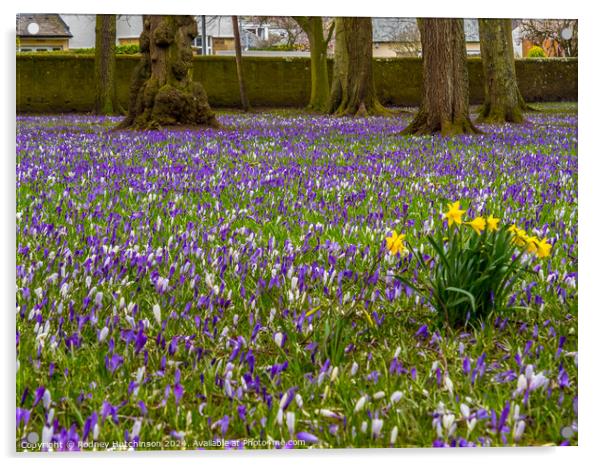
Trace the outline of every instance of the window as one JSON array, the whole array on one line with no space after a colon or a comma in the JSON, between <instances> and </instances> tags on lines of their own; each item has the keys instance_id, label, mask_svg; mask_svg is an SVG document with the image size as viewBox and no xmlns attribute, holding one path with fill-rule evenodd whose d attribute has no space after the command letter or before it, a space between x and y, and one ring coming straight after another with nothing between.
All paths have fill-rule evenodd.
<instances>
[{"instance_id":1,"label":"window","mask_svg":"<svg viewBox=\"0 0 602 466\"><path fill-rule=\"evenodd\" d=\"M52 46L29 46L25 47L20 47L16 50L19 52L37 52L58 51L62 51L63 49L62 47Z\"/></svg>"},{"instance_id":2,"label":"window","mask_svg":"<svg viewBox=\"0 0 602 466\"><path fill-rule=\"evenodd\" d=\"M255 35L261 39L262 40L267 40L269 37L269 31L267 26L247 26L242 29L247 32Z\"/></svg>"},{"instance_id":3,"label":"window","mask_svg":"<svg viewBox=\"0 0 602 466\"><path fill-rule=\"evenodd\" d=\"M201 36L197 36L193 41L193 48L197 49L197 54L202 54L203 44L203 37ZM207 36L207 55L211 55L212 53L212 47L213 43L212 38L211 36Z\"/></svg>"}]
</instances>

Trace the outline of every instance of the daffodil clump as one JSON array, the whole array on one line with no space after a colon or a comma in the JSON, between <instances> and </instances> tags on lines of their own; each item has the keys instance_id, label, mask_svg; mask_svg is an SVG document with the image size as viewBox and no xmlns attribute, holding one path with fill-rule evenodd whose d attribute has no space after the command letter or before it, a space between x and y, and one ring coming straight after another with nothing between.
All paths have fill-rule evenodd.
<instances>
[{"instance_id":1,"label":"daffodil clump","mask_svg":"<svg viewBox=\"0 0 602 466\"><path fill-rule=\"evenodd\" d=\"M533 254L539 258L550 256L552 246L545 237L541 239L513 225L505 228L500 225L501 219L491 214L464 220L466 212L457 200L447 204L447 211L443 213L444 226L426 237L431 250L422 254L413 250L410 244L404 243L405 235L395 233L387 239L387 247L391 254L397 254L406 250L411 251L423 270L418 283L399 277L416 291L439 312L441 322L456 327L478 320L485 320L493 311L507 309L508 295L521 276L527 272L521 259L527 254Z\"/></svg>"},{"instance_id":2,"label":"daffodil clump","mask_svg":"<svg viewBox=\"0 0 602 466\"><path fill-rule=\"evenodd\" d=\"M511 225L508 230L512 235L512 242L517 246L524 249L529 253L535 254L539 258L544 258L550 255L552 245L548 243L547 238L540 239L536 236L531 236L527 234L525 230L519 228L515 225Z\"/></svg>"}]
</instances>

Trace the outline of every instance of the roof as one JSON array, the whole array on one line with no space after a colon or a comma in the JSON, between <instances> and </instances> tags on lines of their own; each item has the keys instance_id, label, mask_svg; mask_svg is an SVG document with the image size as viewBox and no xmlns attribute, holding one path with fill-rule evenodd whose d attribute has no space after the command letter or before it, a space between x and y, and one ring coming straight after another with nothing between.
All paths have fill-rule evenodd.
<instances>
[{"instance_id":1,"label":"roof","mask_svg":"<svg viewBox=\"0 0 602 466\"><path fill-rule=\"evenodd\" d=\"M231 16L206 16L206 24L207 36L210 36L214 38L234 38L234 30ZM250 23L241 21L240 36L242 47L252 47L256 46L260 39L257 35L245 30L245 27L249 27ZM199 16L197 16L198 30L198 34L201 35L201 20Z\"/></svg>"},{"instance_id":2,"label":"roof","mask_svg":"<svg viewBox=\"0 0 602 466\"><path fill-rule=\"evenodd\" d=\"M373 42L415 42L420 40L419 30L415 18L372 18L373 38Z\"/></svg>"},{"instance_id":3,"label":"roof","mask_svg":"<svg viewBox=\"0 0 602 466\"><path fill-rule=\"evenodd\" d=\"M73 37L68 27L59 14L17 14L17 36L22 37L48 37L69 38ZM37 33L32 33L28 27L32 22L38 25L39 29Z\"/></svg>"},{"instance_id":4,"label":"roof","mask_svg":"<svg viewBox=\"0 0 602 466\"><path fill-rule=\"evenodd\" d=\"M373 34L373 42L415 42L420 40L420 36L416 20L415 18L372 18ZM464 19L465 40L468 42L479 42L478 19Z\"/></svg>"},{"instance_id":5,"label":"roof","mask_svg":"<svg viewBox=\"0 0 602 466\"><path fill-rule=\"evenodd\" d=\"M465 38L466 42L479 42L479 30L478 19L464 19L464 24Z\"/></svg>"}]
</instances>

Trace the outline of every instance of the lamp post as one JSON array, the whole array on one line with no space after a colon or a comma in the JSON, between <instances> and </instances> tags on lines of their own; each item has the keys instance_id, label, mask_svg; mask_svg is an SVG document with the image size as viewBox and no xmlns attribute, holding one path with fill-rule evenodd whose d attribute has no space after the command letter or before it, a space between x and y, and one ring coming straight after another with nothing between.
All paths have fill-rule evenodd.
<instances>
[{"instance_id":1,"label":"lamp post","mask_svg":"<svg viewBox=\"0 0 602 466\"><path fill-rule=\"evenodd\" d=\"M201 15L201 23L202 43L202 51L203 55L207 55L207 44L206 23L206 19L205 15Z\"/></svg>"}]
</instances>

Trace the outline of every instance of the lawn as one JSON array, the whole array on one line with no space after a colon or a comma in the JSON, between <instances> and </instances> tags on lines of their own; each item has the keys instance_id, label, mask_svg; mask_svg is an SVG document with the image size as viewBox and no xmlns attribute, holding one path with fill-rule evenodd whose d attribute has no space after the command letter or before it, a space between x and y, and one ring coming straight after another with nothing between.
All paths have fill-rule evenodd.
<instances>
[{"instance_id":1,"label":"lawn","mask_svg":"<svg viewBox=\"0 0 602 466\"><path fill-rule=\"evenodd\" d=\"M480 126L485 134L452 138L399 136L412 115L403 113L393 118L339 119L283 110L252 114L219 112L223 128L201 131L107 132L119 120L84 116L18 116L17 121L17 335L17 449L141 449L479 446L577 444L577 106L555 104L528 115L528 125ZM384 239L394 231L405 234L408 244L429 255L425 234L448 228L441 215L453 201L459 201L468 218L492 214L551 242L551 255L526 259L527 278L516 281L508 305L482 324L460 330L438 327L435 311L397 276L418 277L417 261L410 255L390 255Z\"/></svg>"}]
</instances>

